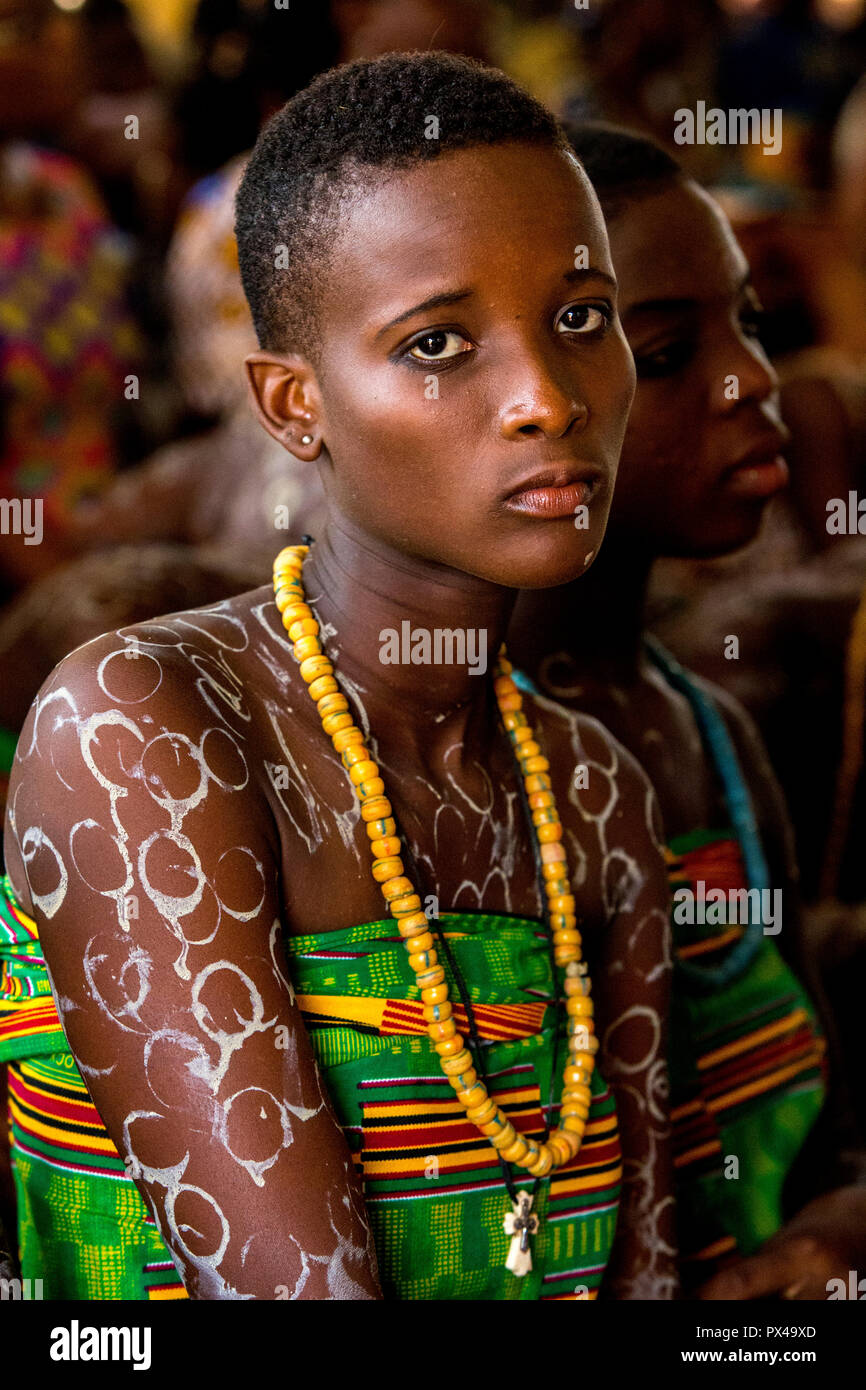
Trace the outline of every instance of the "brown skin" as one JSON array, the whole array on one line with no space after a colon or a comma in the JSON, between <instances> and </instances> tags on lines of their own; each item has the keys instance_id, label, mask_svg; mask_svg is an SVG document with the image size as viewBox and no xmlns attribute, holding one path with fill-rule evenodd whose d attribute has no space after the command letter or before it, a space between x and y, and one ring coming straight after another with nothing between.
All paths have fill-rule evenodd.
<instances>
[{"instance_id":1,"label":"brown skin","mask_svg":"<svg viewBox=\"0 0 866 1390\"><path fill-rule=\"evenodd\" d=\"M68 657L52 676L24 726L10 788L5 852L13 884L38 924L71 1044L113 1141L143 1165L133 1176L160 1223L193 1298L272 1297L281 1284L308 1298L378 1296L376 1267L348 1147L321 1091L301 1015L277 962L280 934L315 933L382 918L384 902L370 874L368 842L345 771L327 742L265 587L202 611L107 635ZM305 566L305 586L340 676L356 702L399 820L441 909L505 911L537 917L541 907L529 837L514 816L517 771L499 725L490 684L459 667L382 666L379 633L407 618L413 626L485 628L490 654L499 649L519 582L538 586L575 577L600 542L633 383L631 359L616 317L606 236L595 199L573 161L552 150L513 145L455 153L368 188L345 212L321 303L322 350L317 364L259 351L248 364L261 421L301 460L319 459L331 515ZM648 781L596 723L528 699L527 712L551 761L594 987L605 1071L617 1091L626 1168L625 1209L608 1287L622 1298L675 1289L667 1125L659 1106L668 987L667 892ZM214 1022L203 1031L194 982L221 960L240 966L261 995L264 1026L234 1050L214 1091L185 1063L198 1048L212 1066ZM139 917L122 933L106 874L123 870L102 831L78 832L64 900L50 916L42 900L59 883L56 854L82 817L109 827L111 797L133 866L143 853L148 880L166 894L185 896L201 871L210 886L172 930L136 870ZM509 512L502 497L528 470L593 460L592 531ZM233 1145L270 1153L265 1133L279 1105L314 1111L255 1187L218 1138L224 1101L250 1085L270 1094L263 1127L251 1111ZM204 1234L177 1236L157 1171L188 1155L183 1184L204 1189L225 1215L232 1234L215 1272L199 1257L219 1243L213 1209L187 1192L175 1220ZM206 976L207 1014L227 1032L252 1015L247 989L223 969ZM187 798L200 780L189 751L213 728L208 761L220 778L182 818L184 841L170 840L165 794ZM93 747L101 782L83 758L77 727L84 716L117 710L136 724L105 727ZM405 359L422 332L448 331L444 347L461 355L450 368ZM608 844L639 865L631 903L612 887ZM662 1021L655 1052L639 1026L609 1030L637 1000ZM134 947L148 956L151 986L142 1005L127 1003L138 971L121 972ZM459 289L469 292L459 303L419 313L379 335L380 328L421 301ZM569 797L574 766L585 759L595 765L580 806ZM187 1044L163 1042L149 1062L145 1038L160 1029L185 1034ZM570 280L577 244L589 245L593 276ZM248 918L214 924L217 899ZM342 1251L344 1282L329 1282L326 1261ZM425 375L440 373L440 400L425 399ZM138 661L119 655L134 637L141 645ZM604 828L597 817L613 790L613 811ZM291 769L288 787L276 785L273 767ZM167 836L157 847L141 848L156 828ZM276 1027L284 1028L291 1050L274 1046ZM155 729L172 732L142 754ZM109 656L108 695L97 675ZM73 701L74 721L54 717Z\"/></svg>"},{"instance_id":2,"label":"brown skin","mask_svg":"<svg viewBox=\"0 0 866 1390\"><path fill-rule=\"evenodd\" d=\"M696 185L682 182L629 205L608 226L619 281L621 317L636 361L638 384L622 454L609 530L601 556L587 577L552 594L521 594L509 634L510 655L548 695L598 717L638 759L657 790L667 835L672 838L695 828L728 823L718 779L705 753L690 705L650 664L642 647L646 584L656 556L721 554L745 544L758 531L764 504L731 484L733 466L754 446L783 440L778 412L776 377L754 334L746 264L722 213ZM866 1255L863 1190L847 1187L811 1203L760 1252L705 1284L704 1298L754 1298L790 1291L790 1297L821 1297L829 1275L861 1267ZM787 904L796 902L796 873L786 812L760 738L745 710L718 688L706 686L724 714L749 785L774 884L782 886ZM730 373L739 376L740 399L726 400L723 385Z\"/></svg>"}]
</instances>

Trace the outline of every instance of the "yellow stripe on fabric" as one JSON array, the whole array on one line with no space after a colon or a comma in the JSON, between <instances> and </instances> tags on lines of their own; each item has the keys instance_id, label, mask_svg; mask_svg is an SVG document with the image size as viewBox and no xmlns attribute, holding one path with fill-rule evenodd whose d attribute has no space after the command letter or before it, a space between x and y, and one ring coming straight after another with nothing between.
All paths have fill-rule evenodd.
<instances>
[{"instance_id":1,"label":"yellow stripe on fabric","mask_svg":"<svg viewBox=\"0 0 866 1390\"><path fill-rule=\"evenodd\" d=\"M575 1194L588 1190L594 1190L610 1187L622 1181L622 1166L621 1162L616 1162L598 1172L583 1176L569 1177L567 1181L557 1182L554 1195L558 1201L567 1195Z\"/></svg>"},{"instance_id":2,"label":"yellow stripe on fabric","mask_svg":"<svg viewBox=\"0 0 866 1390\"><path fill-rule=\"evenodd\" d=\"M428 1159L415 1156L403 1158L379 1159L369 1159L366 1154L374 1151L364 1151L363 1168L364 1178L368 1179L383 1175L391 1177L420 1175L424 1173ZM495 1152L489 1144L453 1155L437 1153L435 1157L438 1170L445 1171L456 1168L473 1168L496 1167Z\"/></svg>"},{"instance_id":3,"label":"yellow stripe on fabric","mask_svg":"<svg viewBox=\"0 0 866 1390\"><path fill-rule=\"evenodd\" d=\"M682 946L676 947L676 953L681 959L685 959L719 949L732 942L741 938L743 934L743 927L735 926L715 937L711 937Z\"/></svg>"},{"instance_id":4,"label":"yellow stripe on fabric","mask_svg":"<svg viewBox=\"0 0 866 1390\"><path fill-rule=\"evenodd\" d=\"M380 1028L383 1013L389 1000L370 997L318 995L297 994L296 999L302 1012L332 1018L337 1022L352 1022Z\"/></svg>"},{"instance_id":5,"label":"yellow stripe on fabric","mask_svg":"<svg viewBox=\"0 0 866 1390\"><path fill-rule=\"evenodd\" d=\"M698 1114L703 1111L703 1102L700 1100L695 1100L671 1109L670 1114L670 1118L672 1122L677 1122L690 1115Z\"/></svg>"},{"instance_id":6,"label":"yellow stripe on fabric","mask_svg":"<svg viewBox=\"0 0 866 1390\"><path fill-rule=\"evenodd\" d=\"M684 1152L674 1158L674 1168L684 1167L702 1158L709 1157L721 1151L721 1140L715 1139Z\"/></svg>"},{"instance_id":7,"label":"yellow stripe on fabric","mask_svg":"<svg viewBox=\"0 0 866 1390\"><path fill-rule=\"evenodd\" d=\"M697 1060L698 1070L706 1070L730 1058L753 1049L762 1043L787 1032L793 1031L796 1026L811 1021L804 1008L798 1008L789 1015L775 1022L735 1040L724 1046L704 1055Z\"/></svg>"},{"instance_id":8,"label":"yellow stripe on fabric","mask_svg":"<svg viewBox=\"0 0 866 1390\"><path fill-rule=\"evenodd\" d=\"M4 1036L16 1036L30 1032L43 1032L49 1024L47 1031L62 1031L60 1021L53 1006L37 1006L24 1004L20 1007L0 1010L0 1032Z\"/></svg>"},{"instance_id":9,"label":"yellow stripe on fabric","mask_svg":"<svg viewBox=\"0 0 866 1390\"><path fill-rule=\"evenodd\" d=\"M798 1062L747 1085L741 1087L721 1097L707 1100L707 1109L714 1113L722 1111L753 1097L779 1086L784 1082L797 1076L807 1069L817 1065L820 1060L820 1053L812 1053L809 1057L802 1059ZM818 1080L815 1085L821 1085Z\"/></svg>"},{"instance_id":10,"label":"yellow stripe on fabric","mask_svg":"<svg viewBox=\"0 0 866 1390\"><path fill-rule=\"evenodd\" d=\"M593 1119L590 1111L590 1116L584 1132L584 1143L591 1139L597 1140L608 1134L615 1134L617 1130L617 1118L615 1113Z\"/></svg>"},{"instance_id":11,"label":"yellow stripe on fabric","mask_svg":"<svg viewBox=\"0 0 866 1390\"><path fill-rule=\"evenodd\" d=\"M58 1075L58 1069L51 1057L39 1059L22 1059L18 1068L22 1077L30 1088L45 1095L44 1087L48 1084L56 1085L62 1089L64 1099L73 1104L93 1105L83 1078L75 1067L73 1059L67 1049L58 1056L62 1056L62 1072Z\"/></svg>"},{"instance_id":12,"label":"yellow stripe on fabric","mask_svg":"<svg viewBox=\"0 0 866 1390\"><path fill-rule=\"evenodd\" d=\"M74 1107L76 1111L74 1119L70 1118L71 1123L85 1125L95 1128L103 1128L102 1122L88 1094L71 1090L58 1097L44 1091L36 1081L22 1071L22 1078L31 1092L42 1101L61 1101L62 1104ZM36 1101L30 1102L34 1109L39 1108ZM41 1111L41 1113L48 1115L51 1111Z\"/></svg>"},{"instance_id":13,"label":"yellow stripe on fabric","mask_svg":"<svg viewBox=\"0 0 866 1390\"><path fill-rule=\"evenodd\" d=\"M34 919L27 915L16 901L14 901L7 895L6 901L9 912L16 921L31 933L34 939L38 939L38 929Z\"/></svg>"},{"instance_id":14,"label":"yellow stripe on fabric","mask_svg":"<svg viewBox=\"0 0 866 1390\"><path fill-rule=\"evenodd\" d=\"M117 1156L118 1151L108 1136L100 1137L97 1129L85 1135L79 1134L68 1129L44 1122L22 1113L15 1099L10 1095L8 1104L10 1114L13 1120L24 1133L31 1134L57 1147L112 1156Z\"/></svg>"},{"instance_id":15,"label":"yellow stripe on fabric","mask_svg":"<svg viewBox=\"0 0 866 1390\"><path fill-rule=\"evenodd\" d=\"M731 1236L725 1236L698 1252L687 1257L693 1261L713 1260L726 1253L735 1250L737 1243L735 1238Z\"/></svg>"}]
</instances>

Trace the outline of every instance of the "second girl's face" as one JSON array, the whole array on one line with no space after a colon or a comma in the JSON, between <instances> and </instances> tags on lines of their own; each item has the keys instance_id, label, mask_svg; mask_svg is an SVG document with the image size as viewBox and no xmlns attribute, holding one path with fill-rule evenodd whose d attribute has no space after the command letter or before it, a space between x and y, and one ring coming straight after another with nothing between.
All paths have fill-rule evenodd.
<instances>
[{"instance_id":1,"label":"second girl's face","mask_svg":"<svg viewBox=\"0 0 866 1390\"><path fill-rule=\"evenodd\" d=\"M744 544L756 535L767 501L787 484L787 468L781 456L787 437L779 415L776 378L758 339L760 308L750 284L747 264L723 213L708 195L692 183L677 183L660 193L628 204L608 229L618 278L622 321L636 363L637 389L623 448L611 518L618 532L639 538L657 554L692 556L723 554Z\"/></svg>"},{"instance_id":2,"label":"second girl's face","mask_svg":"<svg viewBox=\"0 0 866 1390\"><path fill-rule=\"evenodd\" d=\"M555 150L516 142L457 151L396 174L352 200L343 216L321 297L320 434L325 446L324 479L331 507L387 546L508 587L546 587L578 577L601 544L634 382L632 360L616 314L616 288L604 224L593 192L573 158Z\"/></svg>"}]
</instances>

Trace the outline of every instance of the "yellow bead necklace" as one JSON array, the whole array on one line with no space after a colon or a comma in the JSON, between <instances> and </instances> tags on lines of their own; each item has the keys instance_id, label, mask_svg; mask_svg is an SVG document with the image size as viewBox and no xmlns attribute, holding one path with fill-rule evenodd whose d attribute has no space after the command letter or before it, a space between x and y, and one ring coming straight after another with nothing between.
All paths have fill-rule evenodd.
<instances>
[{"instance_id":1,"label":"yellow bead necklace","mask_svg":"<svg viewBox=\"0 0 866 1390\"><path fill-rule=\"evenodd\" d=\"M522 697L502 648L497 664L494 688L500 713L522 773L545 881L555 964L564 969L569 1053L564 1069L559 1126L541 1144L518 1133L489 1094L473 1067L473 1059L453 1019L448 987L416 886L404 875L400 838L379 770L351 716L347 699L339 688L332 665L319 641L319 626L306 599L302 579L303 560L310 548L306 544L284 548L274 562L275 600L305 683L321 717L322 726L347 770L360 803L373 858L371 869L404 941L421 996L427 1032L445 1074L467 1116L505 1161L524 1169L538 1179L577 1157L590 1109L591 1079L598 1047L586 968L581 959L579 934L560 821L545 759L522 710ZM511 1227L526 1266L527 1234L536 1218L528 1216L532 1199L521 1191Z\"/></svg>"}]
</instances>

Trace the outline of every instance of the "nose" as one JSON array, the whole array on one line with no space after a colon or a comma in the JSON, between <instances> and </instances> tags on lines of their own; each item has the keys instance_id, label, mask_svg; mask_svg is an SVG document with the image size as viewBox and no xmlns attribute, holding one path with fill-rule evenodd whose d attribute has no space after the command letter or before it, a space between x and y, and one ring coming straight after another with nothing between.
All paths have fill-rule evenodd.
<instances>
[{"instance_id":1,"label":"nose","mask_svg":"<svg viewBox=\"0 0 866 1390\"><path fill-rule=\"evenodd\" d=\"M739 328L733 334L727 350L724 354L724 365L715 395L719 406L724 412L734 408L739 401L763 402L778 392L779 379L760 342L754 338L744 336ZM733 389L732 377L736 378L736 390Z\"/></svg>"},{"instance_id":2,"label":"nose","mask_svg":"<svg viewBox=\"0 0 866 1390\"><path fill-rule=\"evenodd\" d=\"M524 361L520 369L512 372L506 379L511 383L500 411L500 432L504 439L519 440L524 437L562 438L574 429L583 429L589 418L589 408L576 388L573 376L566 382L556 379L552 371L538 360L531 363Z\"/></svg>"}]
</instances>

